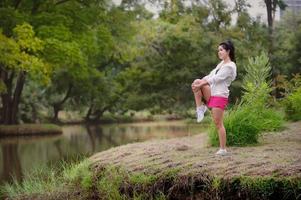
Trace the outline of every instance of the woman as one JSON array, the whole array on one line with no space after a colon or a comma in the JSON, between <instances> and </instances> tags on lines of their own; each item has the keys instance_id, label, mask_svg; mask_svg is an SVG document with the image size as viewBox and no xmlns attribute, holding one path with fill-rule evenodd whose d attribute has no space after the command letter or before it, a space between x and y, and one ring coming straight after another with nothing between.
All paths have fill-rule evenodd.
<instances>
[{"instance_id":1,"label":"woman","mask_svg":"<svg viewBox=\"0 0 301 200\"><path fill-rule=\"evenodd\" d=\"M207 107L212 108L212 117L215 125L218 131L219 136L220 148L216 154L219 155L227 155L226 144L226 131L223 122L224 110L228 103L229 89L231 82L235 80L236 76L235 51L234 45L231 41L227 41L219 44L218 49L218 56L221 61L209 74L201 79L195 79L191 86L194 94L196 106L197 118L197 122L201 122L207 109L206 105L202 101L203 97L207 103Z\"/></svg>"}]
</instances>

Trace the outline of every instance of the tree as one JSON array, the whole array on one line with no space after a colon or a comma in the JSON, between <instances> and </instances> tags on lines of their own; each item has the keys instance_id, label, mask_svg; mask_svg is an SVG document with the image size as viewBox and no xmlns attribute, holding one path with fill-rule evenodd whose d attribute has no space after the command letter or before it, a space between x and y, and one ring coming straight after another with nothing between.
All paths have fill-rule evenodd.
<instances>
[{"instance_id":1,"label":"tree","mask_svg":"<svg viewBox=\"0 0 301 200\"><path fill-rule=\"evenodd\" d=\"M291 78L293 73L300 73L301 66L300 59L301 51L300 47L301 41L301 28L300 30L301 24L301 15L293 15L293 13L287 12L282 16L280 21L275 24L275 35L274 33L275 41L275 46L274 55L275 59L274 60L274 64L279 74L285 75Z\"/></svg>"},{"instance_id":2,"label":"tree","mask_svg":"<svg viewBox=\"0 0 301 200\"><path fill-rule=\"evenodd\" d=\"M209 25L209 28L210 26L211 30L218 31L220 30L220 28L224 27L224 28L230 25L231 19L231 11L227 9L227 5L221 0L209 0L208 4L210 12L211 17L213 18Z\"/></svg>"},{"instance_id":3,"label":"tree","mask_svg":"<svg viewBox=\"0 0 301 200\"><path fill-rule=\"evenodd\" d=\"M233 10L233 12L237 13L237 19L236 26L244 30L249 26L251 19L249 15L247 9L252 6L245 1L247 0L235 0L235 6Z\"/></svg>"},{"instance_id":4,"label":"tree","mask_svg":"<svg viewBox=\"0 0 301 200\"><path fill-rule=\"evenodd\" d=\"M273 26L275 18L275 13L278 7L282 10L284 10L286 6L286 4L281 0L264 0L264 2L266 6L267 14L267 18L269 30L270 35L272 35L273 31Z\"/></svg>"},{"instance_id":5,"label":"tree","mask_svg":"<svg viewBox=\"0 0 301 200\"><path fill-rule=\"evenodd\" d=\"M284 10L286 6L286 4L281 0L264 0L265 6L266 4L267 16L268 25L269 37L269 55L272 65L272 76L275 77L276 75L275 67L273 65L273 58L274 44L273 33L275 14L277 7L279 6L280 9Z\"/></svg>"},{"instance_id":6,"label":"tree","mask_svg":"<svg viewBox=\"0 0 301 200\"><path fill-rule=\"evenodd\" d=\"M174 109L174 111L190 106L190 97L187 93L191 94L190 84L193 79L204 74L210 70L208 68L215 64L215 45L213 36L208 36L191 15L185 15L180 18L179 22L175 24L164 21L151 21L139 23L140 31L137 36L141 48L139 56L130 68L121 73L118 80L126 92L124 95L128 95L121 99L128 108L136 110L147 108L155 109L159 111ZM207 48L207 52L202 50Z\"/></svg>"},{"instance_id":7,"label":"tree","mask_svg":"<svg viewBox=\"0 0 301 200\"><path fill-rule=\"evenodd\" d=\"M35 78L48 83L49 76L52 70L48 64L42 60L39 54L43 47L42 40L36 37L34 32L32 28L29 24L25 23L24 24L16 26L13 31L13 36L10 38L0 33L0 41L1 45L0 50L0 66L1 82L5 89L2 90L1 99L2 100L1 117L0 122L3 124L17 124L17 119L18 108L22 92L25 82L27 74L31 75Z\"/></svg>"}]
</instances>

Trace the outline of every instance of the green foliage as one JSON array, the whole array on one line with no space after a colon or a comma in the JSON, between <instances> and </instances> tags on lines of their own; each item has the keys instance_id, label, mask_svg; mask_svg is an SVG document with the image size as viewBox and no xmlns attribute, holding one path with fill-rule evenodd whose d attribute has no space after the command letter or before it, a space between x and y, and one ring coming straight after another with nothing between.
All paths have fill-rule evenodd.
<instances>
[{"instance_id":1,"label":"green foliage","mask_svg":"<svg viewBox=\"0 0 301 200\"><path fill-rule=\"evenodd\" d=\"M270 85L268 79L270 70L270 66L268 62L268 58L266 54L262 53L261 55L249 60L249 63L246 67L247 74L245 75L242 86L245 91L241 103L230 110L225 117L224 123L227 133L227 145L235 145L242 146L250 144L254 144L258 142L258 138L263 131L275 131L282 127L283 123L283 117L281 113L279 113L273 109L268 107L267 103L270 91L271 91ZM218 144L218 134L216 129L212 124L209 134L211 144L217 146Z\"/></svg>"},{"instance_id":2,"label":"green foliage","mask_svg":"<svg viewBox=\"0 0 301 200\"><path fill-rule=\"evenodd\" d=\"M300 74L295 74L291 80L287 81L287 76L283 75L279 75L276 79L277 83L277 89L280 90L284 98L280 101L284 107L285 109L286 115L288 119L296 121L301 119L301 112L300 108L301 102L301 78Z\"/></svg>"},{"instance_id":3,"label":"green foliage","mask_svg":"<svg viewBox=\"0 0 301 200\"><path fill-rule=\"evenodd\" d=\"M9 38L4 35L0 32L0 63L8 67L9 68L14 68L17 64L18 57L20 54L20 50L18 47L17 43L11 38Z\"/></svg>"},{"instance_id":4,"label":"green foliage","mask_svg":"<svg viewBox=\"0 0 301 200\"><path fill-rule=\"evenodd\" d=\"M243 79L242 87L244 90L244 94L242 98L243 103L250 105L252 104L254 108L258 108L263 107L266 105L269 94L271 91L270 85L270 81L268 79L270 75L271 67L269 63L269 59L267 55L263 52L260 55L254 58L249 58L249 62L248 63L245 67L246 73Z\"/></svg>"},{"instance_id":5,"label":"green foliage","mask_svg":"<svg viewBox=\"0 0 301 200\"><path fill-rule=\"evenodd\" d=\"M223 27L225 27L230 24L231 20L231 15L229 10L228 9L227 4L226 4L221 0L209 0L208 5L209 3L209 8L211 15L213 18L211 22L209 23L209 27L214 30L214 29L218 30Z\"/></svg>"},{"instance_id":6,"label":"green foliage","mask_svg":"<svg viewBox=\"0 0 301 200\"><path fill-rule=\"evenodd\" d=\"M3 1L0 5L0 64L10 72L23 70L27 72L25 85L30 88L24 94L19 116L28 121L34 112L30 102L39 102L40 108L44 108L47 113L52 113L53 105L62 102L60 109L80 110L82 114L88 110L92 110L92 118L98 118L105 111L125 113L129 109L137 111L147 109L159 112L171 111L177 113L182 113L193 105L190 84L195 78L203 77L219 62L216 55L216 48L219 43L228 38L232 39L236 47L237 66L245 66L249 56L255 56L259 48L265 50L268 46L268 32L266 26L259 21L251 18L246 11L249 5L244 1L237 1L234 10L220 0L211 0L205 5L199 1L194 1L190 6L182 0L164 1L150 1L151 5L159 3L162 8L159 14L159 18L151 18L152 14L148 11L142 1L124 1L118 6L106 1L54 1L50 0L40 1L26 0L28 1ZM281 22L275 24L277 41L272 62L274 69L288 74L292 71L297 72L299 64L300 23L299 16L295 19L287 15ZM233 85L231 98L235 99L241 96L241 87L240 82L245 69L238 67L238 81ZM267 89L268 85L260 87L249 85L247 90L254 89L262 94ZM0 79L0 93L8 92L6 86L7 81ZM236 24L230 25L232 13L238 15ZM37 95L33 98L29 97L30 91ZM38 116L31 121L44 120ZM70 87L71 91L67 98L63 102Z\"/></svg>"},{"instance_id":7,"label":"green foliage","mask_svg":"<svg viewBox=\"0 0 301 200\"><path fill-rule=\"evenodd\" d=\"M87 189L91 188L92 184L92 172L90 168L90 164L89 160L86 159L86 160L80 162L66 167L63 171L63 177L66 182L78 185L78 184L85 189Z\"/></svg>"},{"instance_id":8,"label":"green foliage","mask_svg":"<svg viewBox=\"0 0 301 200\"><path fill-rule=\"evenodd\" d=\"M35 34L31 25L27 23L24 23L24 24L16 26L13 30L14 34L14 36L16 39L17 44L19 45L20 49L29 53L35 53L41 50L42 50L42 41L36 37L35 38Z\"/></svg>"},{"instance_id":9,"label":"green foliage","mask_svg":"<svg viewBox=\"0 0 301 200\"><path fill-rule=\"evenodd\" d=\"M107 199L123 199L121 194L120 193L119 188L120 188L123 181L124 181L125 175L126 174L125 171L121 170L119 170L113 167L109 167L101 173L100 178L98 181L97 186L97 188L103 196Z\"/></svg>"},{"instance_id":10,"label":"green foliage","mask_svg":"<svg viewBox=\"0 0 301 200\"><path fill-rule=\"evenodd\" d=\"M301 46L300 48L301 40L301 13L294 13L287 11L285 11L280 21L275 23L275 32L274 30L275 38L274 47L272 60L272 64L275 68L275 69L278 74L282 74L290 77L291 79L291 75L296 73L300 73L300 64Z\"/></svg>"},{"instance_id":11,"label":"green foliage","mask_svg":"<svg viewBox=\"0 0 301 200\"><path fill-rule=\"evenodd\" d=\"M288 96L287 97L284 101L285 109L287 116L287 118L295 121L300 120L301 120L301 87L298 87L296 91L292 93Z\"/></svg>"},{"instance_id":12,"label":"green foliage","mask_svg":"<svg viewBox=\"0 0 301 200\"><path fill-rule=\"evenodd\" d=\"M277 89L280 90L282 96L285 97L289 96L290 94L294 92L300 87L301 87L301 76L298 72L297 74L293 74L291 79L289 81L288 78L286 75L278 75L276 78L277 85Z\"/></svg>"},{"instance_id":13,"label":"green foliage","mask_svg":"<svg viewBox=\"0 0 301 200\"><path fill-rule=\"evenodd\" d=\"M15 67L16 70L22 70L28 72L34 78L46 84L49 82L50 75L53 69L44 61L39 57L38 53L43 50L43 41L36 37L32 27L30 24L24 23L24 24L16 26L13 31L15 40L20 50L20 53L17 59L18 63Z\"/></svg>"},{"instance_id":14,"label":"green foliage","mask_svg":"<svg viewBox=\"0 0 301 200\"><path fill-rule=\"evenodd\" d=\"M0 26L3 31L3 34L10 37L11 36L13 35L13 29L19 24L23 23L27 18L26 14L18 12L19 11L10 6L9 7L5 7L1 5L0 6Z\"/></svg>"},{"instance_id":15,"label":"green foliage","mask_svg":"<svg viewBox=\"0 0 301 200\"><path fill-rule=\"evenodd\" d=\"M140 184L149 185L154 183L154 182L157 178L156 176L152 175L147 175L142 173L139 173L131 175L131 178L130 176L129 182L134 185L142 185Z\"/></svg>"},{"instance_id":16,"label":"green foliage","mask_svg":"<svg viewBox=\"0 0 301 200\"><path fill-rule=\"evenodd\" d=\"M121 168L117 168L112 166L111 167L107 166L99 175L97 186L98 191L103 198L108 199L127 199L131 198L131 193L133 193L133 199L166 199L164 193L158 189L155 193L148 191L148 188L151 188L156 182L158 180L159 176L153 175L148 175L141 172L137 173L129 173ZM176 178L174 169L169 172L165 172L167 173L161 176L160 178L164 179L174 177L172 178ZM128 185L133 188L133 191L128 194L127 191L122 192L121 190L122 188L126 190Z\"/></svg>"},{"instance_id":17,"label":"green foliage","mask_svg":"<svg viewBox=\"0 0 301 200\"><path fill-rule=\"evenodd\" d=\"M202 51L202 48L212 48L212 42L203 42L206 37L202 30L195 21L193 17L187 15L182 17L176 24L172 24L162 21L152 21L144 23L140 23L140 32L137 38L139 42L138 47L143 47L141 51L140 59L135 62L131 68L125 70L120 76L118 80L122 81L121 83L125 90L129 91L125 99L125 105L132 109L137 109L152 108L158 106L162 112L169 108L173 104L175 109L183 109L188 103L190 99L187 93L191 93L188 83L193 76L208 70L208 63L213 64L212 60L214 51ZM201 62L204 64L199 65Z\"/></svg>"},{"instance_id":18,"label":"green foliage","mask_svg":"<svg viewBox=\"0 0 301 200\"><path fill-rule=\"evenodd\" d=\"M227 144L231 146L243 146L251 144L256 144L260 135L264 131L272 131L279 130L283 125L283 115L273 109L269 108L261 109L257 109L256 107L243 105L242 106L238 106L229 111L225 117L224 123L227 133ZM213 123L210 128L209 135L210 141L213 146L219 146L218 134L216 129Z\"/></svg>"},{"instance_id":19,"label":"green foliage","mask_svg":"<svg viewBox=\"0 0 301 200\"><path fill-rule=\"evenodd\" d=\"M24 123L31 123L42 122L40 121L46 122L44 114L43 116L43 111L47 110L45 107L45 102L44 91L45 93L44 85L38 83L29 76L27 80L27 86L23 88L23 92L21 100L19 107L20 112L19 110L18 116L19 120Z\"/></svg>"},{"instance_id":20,"label":"green foliage","mask_svg":"<svg viewBox=\"0 0 301 200\"><path fill-rule=\"evenodd\" d=\"M212 188L215 189L219 189L221 186L222 181L221 178L216 177L216 178L213 179L211 183Z\"/></svg>"},{"instance_id":21,"label":"green foliage","mask_svg":"<svg viewBox=\"0 0 301 200\"><path fill-rule=\"evenodd\" d=\"M35 66L34 64L39 61L38 58L34 57L35 54L43 49L43 45L41 40L35 36L35 34L31 25L26 23L16 26L13 31L14 33L14 38L9 38L2 34L1 35L1 41L3 44L1 51L4 54L0 57L2 58L1 63L8 67L15 67L15 68L19 67L24 70L29 70ZM20 61L20 64L16 63Z\"/></svg>"},{"instance_id":22,"label":"green foliage","mask_svg":"<svg viewBox=\"0 0 301 200\"><path fill-rule=\"evenodd\" d=\"M43 41L36 37L31 25L27 23L24 23L16 26L13 30L13 37L8 37L0 33L0 62L6 70L14 71L18 72L23 71L27 72L30 76L44 84L48 83L52 69L44 60L40 58L39 54L43 49Z\"/></svg>"},{"instance_id":23,"label":"green foliage","mask_svg":"<svg viewBox=\"0 0 301 200\"><path fill-rule=\"evenodd\" d=\"M298 197L298 194L301 188L300 189L301 184L300 180L292 178L285 178L281 179L272 177L256 177L258 178L250 177L240 177L239 179L242 190L249 191L248 193L249 198L254 199L267 199L280 198L278 192L281 191L284 193L283 196L288 199L297 199L301 196L299 195Z\"/></svg>"},{"instance_id":24,"label":"green foliage","mask_svg":"<svg viewBox=\"0 0 301 200\"><path fill-rule=\"evenodd\" d=\"M144 174L138 173L131 175L129 175L126 171L119 168L113 167L109 167L107 168L101 172L100 177L98 181L98 189L101 194L107 199L123 199L126 197L120 191L120 189L125 182L125 181L129 181L129 184L138 185L151 183L155 180L153 176L148 176ZM140 197L144 195L145 194L139 194L134 191L135 195L135 198L139 199Z\"/></svg>"}]
</instances>

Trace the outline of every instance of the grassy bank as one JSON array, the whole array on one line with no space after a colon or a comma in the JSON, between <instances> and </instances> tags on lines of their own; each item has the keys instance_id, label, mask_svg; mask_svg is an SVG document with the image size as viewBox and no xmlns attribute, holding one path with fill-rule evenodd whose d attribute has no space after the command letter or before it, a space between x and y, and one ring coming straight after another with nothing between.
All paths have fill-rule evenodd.
<instances>
[{"instance_id":1,"label":"grassy bank","mask_svg":"<svg viewBox=\"0 0 301 200\"><path fill-rule=\"evenodd\" d=\"M22 124L18 125L0 125L0 136L13 136L32 135L37 135L56 134L60 134L63 132L62 131L61 127L53 124Z\"/></svg>"},{"instance_id":2,"label":"grassy bank","mask_svg":"<svg viewBox=\"0 0 301 200\"><path fill-rule=\"evenodd\" d=\"M229 147L230 155L222 157L213 155L218 149L208 146L206 133L190 137L151 141L142 143L133 143L101 152L79 163L63 167L59 171L44 170L50 173L43 175L34 175L21 184L7 185L1 189L2 197L9 197L8 199L112 199L244 199L301 199L301 122L288 124L285 130L275 133L265 133L256 146L240 147Z\"/></svg>"},{"instance_id":3,"label":"grassy bank","mask_svg":"<svg viewBox=\"0 0 301 200\"><path fill-rule=\"evenodd\" d=\"M56 177L54 172L50 173L47 179L40 178L36 179L32 178L21 185L16 184L12 186L7 185L2 188L2 197L9 199L76 199L109 199L113 200L126 199L156 199L160 200L167 199L253 199L299 199L301 192L301 180L297 177L281 177L266 176L262 177L242 176L237 176L230 178L226 178L210 176L206 173L195 174L193 173L184 175L180 169L168 169L156 174L149 174L142 172L130 172L122 168L112 166L108 166L97 172L97 176L91 168L90 162L86 160L63 172L61 178Z\"/></svg>"}]
</instances>

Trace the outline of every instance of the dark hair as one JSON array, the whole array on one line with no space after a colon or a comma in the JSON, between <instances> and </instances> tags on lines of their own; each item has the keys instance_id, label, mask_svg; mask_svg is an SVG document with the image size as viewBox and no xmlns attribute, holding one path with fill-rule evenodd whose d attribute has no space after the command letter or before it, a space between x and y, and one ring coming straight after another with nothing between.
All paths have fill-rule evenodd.
<instances>
[{"instance_id":1,"label":"dark hair","mask_svg":"<svg viewBox=\"0 0 301 200\"><path fill-rule=\"evenodd\" d=\"M219 44L219 46L222 46L225 50L229 51L230 49L229 56L231 60L231 61L236 62L235 57L235 49L233 43L229 40L226 41Z\"/></svg>"}]
</instances>

